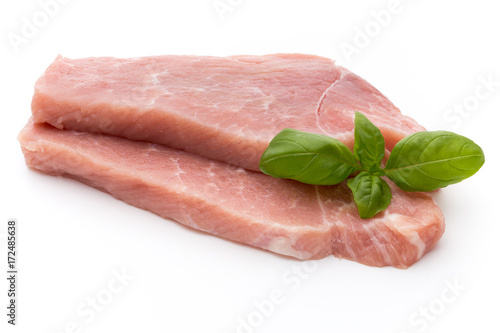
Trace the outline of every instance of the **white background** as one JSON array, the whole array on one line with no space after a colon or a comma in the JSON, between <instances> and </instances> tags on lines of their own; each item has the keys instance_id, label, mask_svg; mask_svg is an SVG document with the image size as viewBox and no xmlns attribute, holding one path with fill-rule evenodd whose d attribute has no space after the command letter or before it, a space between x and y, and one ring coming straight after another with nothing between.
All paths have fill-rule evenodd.
<instances>
[{"instance_id":1,"label":"white background","mask_svg":"<svg viewBox=\"0 0 500 333\"><path fill-rule=\"evenodd\" d=\"M1 270L6 272L5 224L10 217L19 220L19 268L18 327L6 325L7 284L0 273L0 332L238 332L289 332L369 332L373 333L454 332L500 332L498 317L500 302L498 190L498 112L500 105L500 22L494 0L456 1L402 0L394 7L389 0L331 1L220 0L232 8L219 16L212 0L186 1L123 1L71 0L50 9L52 15L45 23L42 5L35 0L3 1L0 7L1 36L0 87L1 182L0 193ZM195 231L131 206L74 181L46 176L26 169L16 136L30 115L30 105L34 83L58 53L68 57L107 56L125 57L166 54L222 55L279 53L308 53L329 57L368 80L403 111L429 129L451 130L474 139L484 149L487 162L475 177L434 194L446 217L447 230L435 249L410 269L374 268L332 257L306 264ZM35 20L40 27L30 33L22 27ZM279 304L269 306L271 295L282 293ZM124 272L130 279L121 284L113 277ZM349 45L357 50L350 56L341 50ZM97 296L99 312L88 304ZM16 36L25 39L16 46L11 40ZM375 14L392 9L391 17L380 15ZM488 88L481 80L497 82ZM461 106L465 111L458 114L453 105ZM459 284L459 290L450 289L449 284ZM360 35L368 28L368 40ZM429 311L427 320L422 311Z\"/></svg>"}]
</instances>

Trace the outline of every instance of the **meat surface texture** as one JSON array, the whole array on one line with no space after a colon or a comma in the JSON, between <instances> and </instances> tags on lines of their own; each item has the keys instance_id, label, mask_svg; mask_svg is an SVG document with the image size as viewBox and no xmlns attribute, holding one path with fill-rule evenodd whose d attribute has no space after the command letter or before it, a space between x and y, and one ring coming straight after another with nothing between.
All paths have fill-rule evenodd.
<instances>
[{"instance_id":1,"label":"meat surface texture","mask_svg":"<svg viewBox=\"0 0 500 333\"><path fill-rule=\"evenodd\" d=\"M403 115L388 99L362 78L335 64L332 60L316 56L296 54L276 54L263 56L242 56L220 57L198 56L157 56L127 59L103 57L70 60L59 56L36 83L32 107L34 122L46 122L60 129L70 129L85 132L103 133L135 140L157 143L257 171L260 157L272 138L285 127L309 132L328 135L336 138L353 148L354 111L361 111L382 130L388 151L403 137L424 129L412 119Z\"/></svg>"},{"instance_id":2,"label":"meat surface texture","mask_svg":"<svg viewBox=\"0 0 500 333\"><path fill-rule=\"evenodd\" d=\"M20 134L19 138L26 161L30 167L52 175L68 176L106 192L128 203L181 223L187 226L232 240L300 259L318 259L331 254L373 266L391 266L406 268L413 264L439 240L444 230L444 220L441 212L429 194L403 192L391 183L394 198L387 210L370 219L361 220L345 181L337 186L312 186L289 180L272 178L266 175L163 146L99 134L60 130L45 124L35 124L31 120ZM74 115L82 115L83 110L74 110ZM92 116L89 112L86 117L90 120ZM71 100L77 99L76 95L72 95Z\"/></svg>"}]
</instances>

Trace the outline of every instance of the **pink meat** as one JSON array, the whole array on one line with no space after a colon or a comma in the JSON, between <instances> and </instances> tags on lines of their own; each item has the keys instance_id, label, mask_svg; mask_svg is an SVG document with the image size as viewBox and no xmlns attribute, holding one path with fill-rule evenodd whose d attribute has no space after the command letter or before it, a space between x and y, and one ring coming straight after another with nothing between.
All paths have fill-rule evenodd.
<instances>
[{"instance_id":1,"label":"pink meat","mask_svg":"<svg viewBox=\"0 0 500 333\"><path fill-rule=\"evenodd\" d=\"M33 117L36 122L46 122L58 128L109 134L135 140L157 143L257 171L260 157L271 139L284 128L289 128L332 136L352 147L354 111L361 111L381 129L389 151L402 137L425 129L404 115L382 94L362 78L335 64L332 60L316 56L293 54L277 54L262 56L209 57L205 56L158 56L128 59L102 58L70 59L59 57L55 60L36 84L32 105Z\"/></svg>"},{"instance_id":2,"label":"pink meat","mask_svg":"<svg viewBox=\"0 0 500 333\"><path fill-rule=\"evenodd\" d=\"M441 212L429 194L402 192L391 183L394 198L387 210L370 219L361 220L345 182L337 186L314 186L283 179L276 179L258 172L248 171L234 166L163 146L103 135L56 129L46 124L34 124L31 120L20 134L19 139L28 165L45 173L70 177L109 193L115 197L135 206L151 211L163 217L173 219L187 226L226 238L285 255L303 259L318 259L331 254L373 266L391 266L406 268L413 264L439 240L444 230L444 220Z\"/></svg>"}]
</instances>

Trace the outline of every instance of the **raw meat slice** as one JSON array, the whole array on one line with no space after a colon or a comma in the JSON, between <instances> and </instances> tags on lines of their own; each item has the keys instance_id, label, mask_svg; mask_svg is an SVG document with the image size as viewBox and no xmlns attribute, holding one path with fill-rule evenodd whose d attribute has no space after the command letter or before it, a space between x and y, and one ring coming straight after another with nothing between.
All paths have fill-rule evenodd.
<instances>
[{"instance_id":1,"label":"raw meat slice","mask_svg":"<svg viewBox=\"0 0 500 333\"><path fill-rule=\"evenodd\" d=\"M31 167L49 174L67 176L109 193L115 197L135 206L151 211L163 217L173 219L183 224L212 234L299 259L318 259L331 254L373 266L391 265L400 268L406 268L413 264L439 240L444 230L444 221L442 213L429 194L403 192L391 183L393 194L392 203L387 210L370 219L361 220L345 181L337 186L312 186L289 180L273 178L269 176L159 145L132 141L116 137L57 129L45 124L34 124L31 120L19 136L27 164Z\"/></svg>"},{"instance_id":2,"label":"raw meat slice","mask_svg":"<svg viewBox=\"0 0 500 333\"><path fill-rule=\"evenodd\" d=\"M353 148L353 111L361 111L381 129L389 151L402 137L425 129L404 115L385 97L366 81L330 60L322 57L296 54L276 54L278 55L217 57L199 56L158 56L128 59L102 58L70 59L58 57L37 82L32 105L33 116L36 122L46 122L58 128L109 134L135 140L157 143L257 171L259 159L271 139L282 129L289 128L333 136Z\"/></svg>"}]
</instances>

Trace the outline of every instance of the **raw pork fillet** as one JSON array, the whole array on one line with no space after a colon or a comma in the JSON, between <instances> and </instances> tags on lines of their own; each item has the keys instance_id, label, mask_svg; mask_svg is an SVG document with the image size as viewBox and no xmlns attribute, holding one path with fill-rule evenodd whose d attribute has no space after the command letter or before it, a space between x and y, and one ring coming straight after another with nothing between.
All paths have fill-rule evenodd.
<instances>
[{"instance_id":1,"label":"raw pork fillet","mask_svg":"<svg viewBox=\"0 0 500 333\"><path fill-rule=\"evenodd\" d=\"M56 129L46 124L34 124L30 121L19 136L27 164L31 167L49 174L68 176L111 194L115 197L136 206L177 221L183 224L212 234L299 259L318 259L331 254L373 266L391 265L400 268L405 268L413 264L438 241L444 230L443 215L429 194L402 192L391 183L393 194L392 203L386 211L371 219L361 220L349 190L344 182L337 186L312 186L289 180L273 178L258 172L248 171L234 166L163 146L103 135Z\"/></svg>"},{"instance_id":2,"label":"raw pork fillet","mask_svg":"<svg viewBox=\"0 0 500 333\"><path fill-rule=\"evenodd\" d=\"M59 56L37 82L32 105L33 116L36 122L46 122L58 128L109 134L135 140L157 143L257 171L260 157L272 138L285 127L332 136L340 140L352 148L354 111L361 111L382 130L389 151L402 137L425 129L404 115L385 97L365 80L345 69L334 64L332 60L316 56L293 54L276 54L278 55L217 57L199 56L158 56L128 59L104 58L68 59Z\"/></svg>"}]
</instances>

